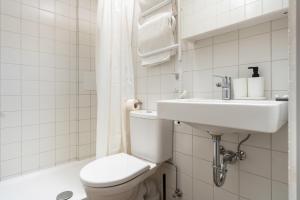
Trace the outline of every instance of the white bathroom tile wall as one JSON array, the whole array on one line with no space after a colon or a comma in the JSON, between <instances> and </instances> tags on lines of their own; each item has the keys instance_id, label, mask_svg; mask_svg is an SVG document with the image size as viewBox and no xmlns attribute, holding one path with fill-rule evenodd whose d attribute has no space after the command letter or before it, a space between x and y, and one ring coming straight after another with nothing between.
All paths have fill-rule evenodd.
<instances>
[{"instance_id":1,"label":"white bathroom tile wall","mask_svg":"<svg viewBox=\"0 0 300 200\"><path fill-rule=\"evenodd\" d=\"M178 90L188 90L187 98L221 98L221 92L215 85L218 79L212 77L213 74L228 75L234 77L248 77L252 74L247 68L251 66L259 66L261 75L265 77L266 83L265 93L268 98L272 98L277 94L288 94L288 85L287 28L288 24L285 18L261 24L199 41L183 43L183 55L181 63L175 59L170 62L151 68L140 67L138 56L134 55L135 67L136 89L137 97L143 101L143 109L156 109L156 100L178 98ZM183 199L204 200L222 200L226 199L235 200L268 200L287 199L287 155L288 145L287 141L288 135L286 126L276 133L272 135L253 134L250 139L241 148L247 152L247 159L239 164L229 166L228 178L224 186L220 189L214 186L212 178L212 141L210 135L203 131L195 129L185 123L174 125L174 162L179 166L179 188L183 190ZM253 16L263 12L262 5L270 2L262 1L235 1L224 1L224 7L219 9L237 9L245 6L245 16ZM235 150L238 142L245 138L246 134L232 134L222 136L222 144L229 149ZM164 168L160 173L166 173L168 181L174 180L173 170ZM168 185L168 196L170 200L175 188L173 183ZM184 1L182 6L188 6L192 2L196 2L203 6L200 1ZM182 77L177 81L173 75L178 72L182 72ZM183 20L188 17L183 8ZM136 55L136 41L132 53ZM190 18L191 24L195 24L195 18Z\"/></svg>"},{"instance_id":2,"label":"white bathroom tile wall","mask_svg":"<svg viewBox=\"0 0 300 200\"><path fill-rule=\"evenodd\" d=\"M1 20L0 37L1 56L0 81L0 110L1 114L0 133L0 156L0 176L3 180L13 176L52 166L73 160L89 157L95 154L95 125L96 113L91 111L96 110L95 91L88 91L80 90L78 77L81 72L94 72L95 68L94 60L95 36L95 13L97 4L96 0L79 0L79 24L77 28L76 18L77 1L49 0L0 0L1 6L0 16ZM80 66L80 72L78 71L77 60L81 61L81 58L89 61ZM80 124L84 124L83 131L79 132ZM84 101L78 101L85 95Z\"/></svg>"}]
</instances>

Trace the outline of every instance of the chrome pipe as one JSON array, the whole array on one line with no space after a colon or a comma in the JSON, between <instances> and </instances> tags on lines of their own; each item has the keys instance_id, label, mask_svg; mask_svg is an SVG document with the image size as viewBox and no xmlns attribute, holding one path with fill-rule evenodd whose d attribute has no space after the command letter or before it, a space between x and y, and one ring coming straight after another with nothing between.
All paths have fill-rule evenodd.
<instances>
[{"instance_id":1,"label":"chrome pipe","mask_svg":"<svg viewBox=\"0 0 300 200\"><path fill-rule=\"evenodd\" d=\"M215 135L212 136L214 148L213 163L213 178L214 182L217 187L221 187L225 182L227 170L227 164L223 165L225 164L221 163L220 148L220 144L221 136Z\"/></svg>"},{"instance_id":2,"label":"chrome pipe","mask_svg":"<svg viewBox=\"0 0 300 200\"><path fill-rule=\"evenodd\" d=\"M250 134L248 134L246 138L241 141L238 145L237 152L226 150L221 144L220 146L221 136L219 135L212 135L213 145L213 151L214 149L213 156L213 178L214 184L218 187L220 187L224 185L226 179L227 169L227 164L233 164L237 162L235 161L240 161L245 159L246 157L246 153L240 149L241 145L245 142L250 138Z\"/></svg>"}]
</instances>

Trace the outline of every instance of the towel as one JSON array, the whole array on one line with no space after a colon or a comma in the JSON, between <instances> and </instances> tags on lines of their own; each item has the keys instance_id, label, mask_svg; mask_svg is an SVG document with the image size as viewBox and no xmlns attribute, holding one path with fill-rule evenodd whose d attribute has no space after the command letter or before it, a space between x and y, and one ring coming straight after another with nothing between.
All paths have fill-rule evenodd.
<instances>
[{"instance_id":1,"label":"towel","mask_svg":"<svg viewBox=\"0 0 300 200\"><path fill-rule=\"evenodd\" d=\"M140 6L141 12L144 12L149 9L156 5L157 5L163 2L164 1L166 0L139 0L139 4Z\"/></svg>"},{"instance_id":2,"label":"towel","mask_svg":"<svg viewBox=\"0 0 300 200\"><path fill-rule=\"evenodd\" d=\"M158 14L153 17L149 18L143 25L139 25L138 36L138 46L140 54L145 54L159 49L168 47L175 44L174 31L176 27L176 20L170 11L164 13ZM141 66L157 65L170 60L171 56L175 54L175 50L171 50L150 56L141 56Z\"/></svg>"}]
</instances>

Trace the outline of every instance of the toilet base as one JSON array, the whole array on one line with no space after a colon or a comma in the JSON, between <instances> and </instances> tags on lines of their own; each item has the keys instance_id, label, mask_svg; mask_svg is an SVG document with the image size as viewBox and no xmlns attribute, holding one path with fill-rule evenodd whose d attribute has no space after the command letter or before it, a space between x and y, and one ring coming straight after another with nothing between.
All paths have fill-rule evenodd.
<instances>
[{"instance_id":1,"label":"toilet base","mask_svg":"<svg viewBox=\"0 0 300 200\"><path fill-rule=\"evenodd\" d=\"M87 191L89 195L88 196L87 198L82 200L160 200L160 194L154 181L149 180L147 181L146 179L146 181L142 183L128 191L107 195L100 194L94 191Z\"/></svg>"},{"instance_id":2,"label":"toilet base","mask_svg":"<svg viewBox=\"0 0 300 200\"><path fill-rule=\"evenodd\" d=\"M94 190L96 189L93 188L85 188L87 195L87 200L137 200L136 198L138 191L138 186L135 187L128 191L126 191L119 193L107 195L104 195Z\"/></svg>"}]
</instances>

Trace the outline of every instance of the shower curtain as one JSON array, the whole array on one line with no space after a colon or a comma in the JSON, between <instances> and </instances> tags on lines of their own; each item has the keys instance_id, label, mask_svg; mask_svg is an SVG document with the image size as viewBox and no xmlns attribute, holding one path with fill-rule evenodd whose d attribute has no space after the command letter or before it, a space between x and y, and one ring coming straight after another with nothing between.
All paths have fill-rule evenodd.
<instances>
[{"instance_id":1,"label":"shower curtain","mask_svg":"<svg viewBox=\"0 0 300 200\"><path fill-rule=\"evenodd\" d=\"M98 2L96 48L96 67L97 89L97 129L96 154L98 158L108 155L120 152L128 152L129 141L128 140L129 136L128 129L125 122L127 121L125 103L127 99L134 98L134 75L131 44L132 28L134 8L134 0L98 0Z\"/></svg>"}]
</instances>

